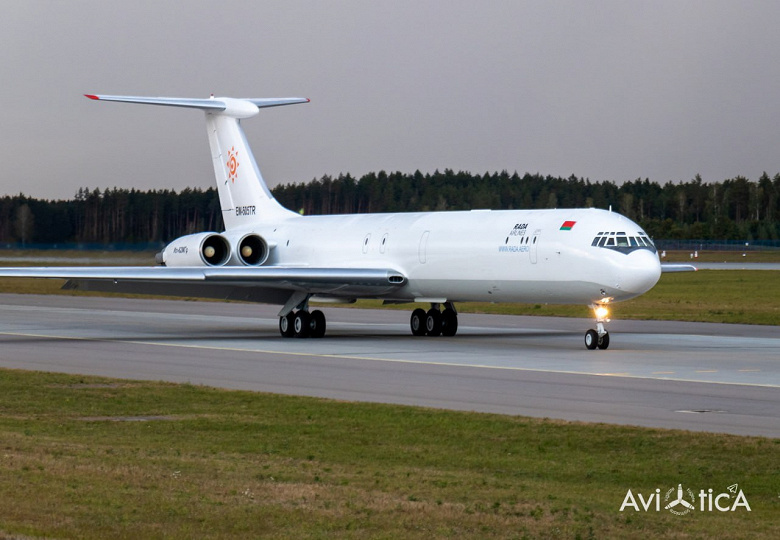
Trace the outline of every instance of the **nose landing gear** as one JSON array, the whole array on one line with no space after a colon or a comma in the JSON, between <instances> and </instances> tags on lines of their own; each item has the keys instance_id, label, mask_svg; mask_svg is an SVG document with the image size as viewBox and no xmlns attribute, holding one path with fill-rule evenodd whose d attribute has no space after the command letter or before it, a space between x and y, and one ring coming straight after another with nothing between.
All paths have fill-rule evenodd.
<instances>
[{"instance_id":1,"label":"nose landing gear","mask_svg":"<svg viewBox=\"0 0 780 540\"><path fill-rule=\"evenodd\" d=\"M596 329L591 329L586 332L585 337L585 342L586 348L590 350L599 349L607 349L610 343L609 334L605 328L604 323L609 322L609 311L606 306L606 302L601 304L595 304L590 306L593 310L596 317Z\"/></svg>"}]
</instances>

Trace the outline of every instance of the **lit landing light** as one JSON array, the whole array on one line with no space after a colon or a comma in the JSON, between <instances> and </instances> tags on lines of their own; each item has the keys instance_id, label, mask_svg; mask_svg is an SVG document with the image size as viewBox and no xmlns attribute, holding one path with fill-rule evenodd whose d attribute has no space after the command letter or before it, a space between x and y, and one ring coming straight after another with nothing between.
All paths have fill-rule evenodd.
<instances>
[{"instance_id":1,"label":"lit landing light","mask_svg":"<svg viewBox=\"0 0 780 540\"><path fill-rule=\"evenodd\" d=\"M602 304L594 308L594 312L597 319L597 321L608 321L609 314L609 310L606 306Z\"/></svg>"}]
</instances>

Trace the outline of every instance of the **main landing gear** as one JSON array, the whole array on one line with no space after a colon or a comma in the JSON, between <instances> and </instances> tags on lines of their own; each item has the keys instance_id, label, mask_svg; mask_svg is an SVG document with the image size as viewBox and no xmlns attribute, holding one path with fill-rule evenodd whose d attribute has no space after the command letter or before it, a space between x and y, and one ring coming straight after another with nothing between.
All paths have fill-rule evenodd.
<instances>
[{"instance_id":1,"label":"main landing gear","mask_svg":"<svg viewBox=\"0 0 780 540\"><path fill-rule=\"evenodd\" d=\"M310 312L306 309L301 309L279 318L279 328L280 332L283 337L292 337L305 338L307 337L320 338L324 336L326 329L326 321L325 316L322 311L318 310Z\"/></svg>"},{"instance_id":2,"label":"main landing gear","mask_svg":"<svg viewBox=\"0 0 780 540\"><path fill-rule=\"evenodd\" d=\"M441 311L439 304L431 304L431 308L427 312L420 308L415 309L411 314L410 323L411 331L414 336L453 336L457 333L458 325L458 320L457 313L454 306L451 302L446 302L444 305L445 310Z\"/></svg>"},{"instance_id":3,"label":"main landing gear","mask_svg":"<svg viewBox=\"0 0 780 540\"><path fill-rule=\"evenodd\" d=\"M608 349L610 341L609 334L604 327L604 323L609 322L609 312L605 304L599 304L597 305L591 305L597 320L596 329L591 329L586 332L585 337L585 342L586 348L590 350L599 349Z\"/></svg>"}]
</instances>

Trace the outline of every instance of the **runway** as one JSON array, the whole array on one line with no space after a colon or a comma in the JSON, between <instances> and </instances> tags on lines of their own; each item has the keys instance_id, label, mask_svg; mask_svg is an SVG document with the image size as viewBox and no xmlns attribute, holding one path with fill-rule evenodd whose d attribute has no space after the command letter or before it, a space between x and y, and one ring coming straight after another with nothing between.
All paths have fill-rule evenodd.
<instances>
[{"instance_id":1,"label":"runway","mask_svg":"<svg viewBox=\"0 0 780 540\"><path fill-rule=\"evenodd\" d=\"M572 420L780 437L780 333L776 327L647 321L614 321L610 324L611 344L607 351L587 351L582 337L592 321L577 319L461 314L457 337L413 338L408 329L409 311L397 311L323 308L329 320L325 339L282 339L277 332L276 306L67 296L0 295L0 367L194 383L219 387L350 400L393 403Z\"/></svg>"}]
</instances>

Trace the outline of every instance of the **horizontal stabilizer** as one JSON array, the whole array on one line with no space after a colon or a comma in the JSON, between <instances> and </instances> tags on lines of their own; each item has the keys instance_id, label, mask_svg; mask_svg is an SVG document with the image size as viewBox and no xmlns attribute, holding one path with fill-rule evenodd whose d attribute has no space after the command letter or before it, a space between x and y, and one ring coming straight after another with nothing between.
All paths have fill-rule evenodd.
<instances>
[{"instance_id":1,"label":"horizontal stabilizer","mask_svg":"<svg viewBox=\"0 0 780 540\"><path fill-rule=\"evenodd\" d=\"M214 99L196 99L180 98L158 97L125 96L103 95L95 95L85 94L85 97L93 100L123 102L175 107L194 108L205 110L215 110L222 111L226 109L227 105L222 101Z\"/></svg>"},{"instance_id":2,"label":"horizontal stabilizer","mask_svg":"<svg viewBox=\"0 0 780 540\"><path fill-rule=\"evenodd\" d=\"M242 116L251 116L256 113L258 108L267 108L309 102L308 98L293 97L285 98L248 98L244 99L212 97L207 99L197 98L153 97L85 94L85 97L93 100L134 103L141 104L199 109L209 112L222 112L232 115L237 112Z\"/></svg>"}]
</instances>

